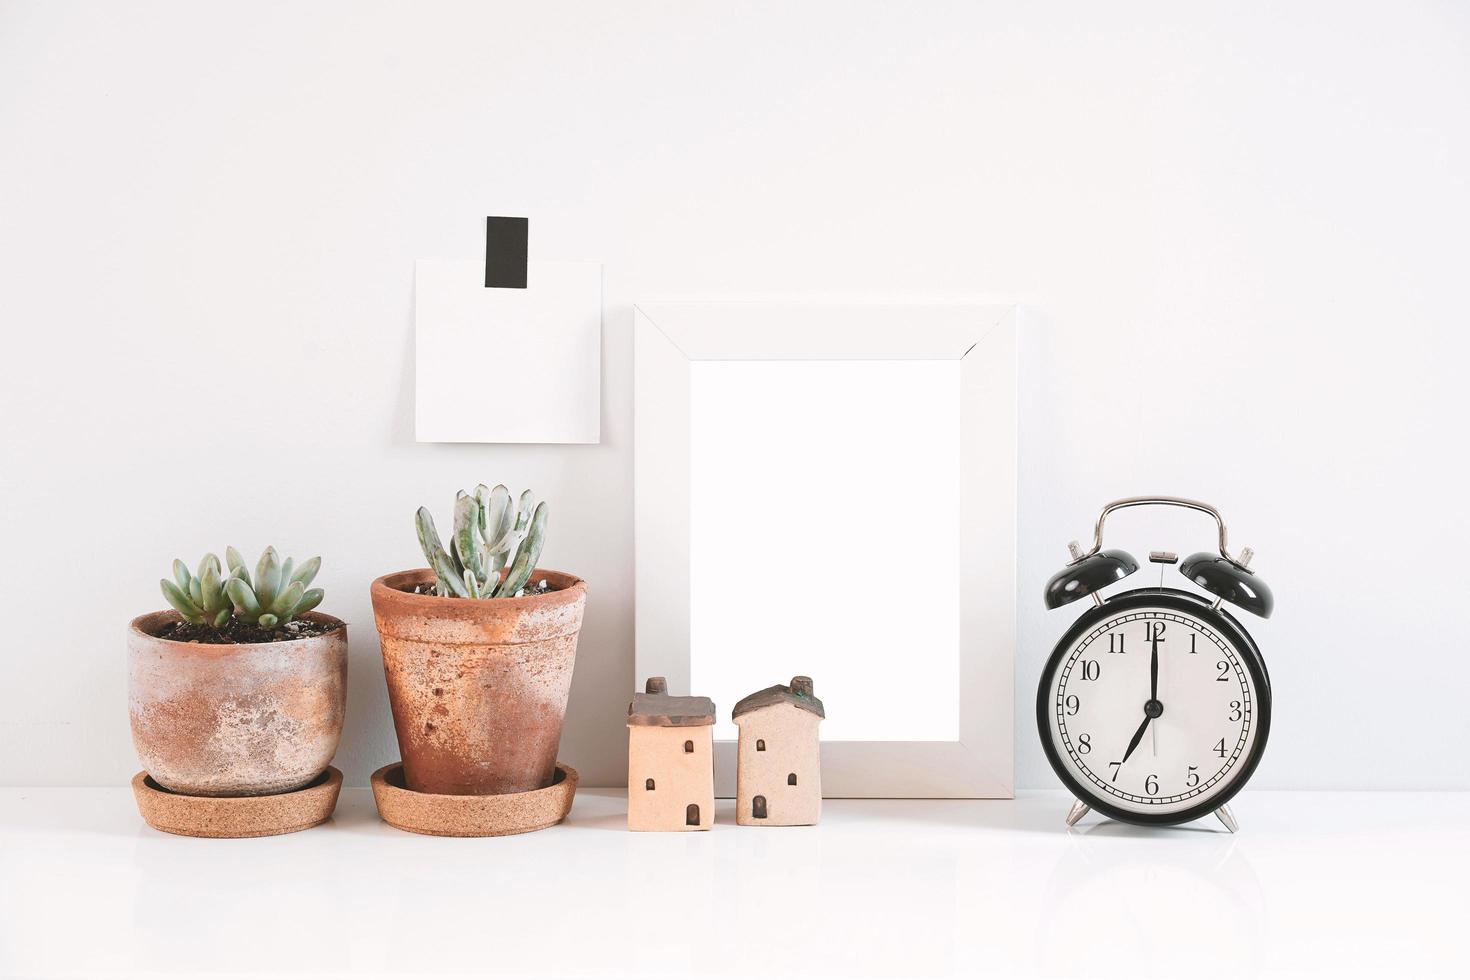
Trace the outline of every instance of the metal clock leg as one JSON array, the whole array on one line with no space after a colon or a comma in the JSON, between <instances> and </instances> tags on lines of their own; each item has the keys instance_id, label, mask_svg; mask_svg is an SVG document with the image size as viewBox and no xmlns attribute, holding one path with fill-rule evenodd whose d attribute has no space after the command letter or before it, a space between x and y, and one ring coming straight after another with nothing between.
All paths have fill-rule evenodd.
<instances>
[{"instance_id":1,"label":"metal clock leg","mask_svg":"<svg viewBox=\"0 0 1470 980\"><path fill-rule=\"evenodd\" d=\"M1090 811L1090 807L1086 804L1080 801L1075 801L1066 817L1066 825L1069 827L1073 826L1084 816Z\"/></svg>"},{"instance_id":2,"label":"metal clock leg","mask_svg":"<svg viewBox=\"0 0 1470 980\"><path fill-rule=\"evenodd\" d=\"M1231 834L1238 832L1239 826L1233 814L1228 805L1223 805L1214 812L1216 816Z\"/></svg>"}]
</instances>

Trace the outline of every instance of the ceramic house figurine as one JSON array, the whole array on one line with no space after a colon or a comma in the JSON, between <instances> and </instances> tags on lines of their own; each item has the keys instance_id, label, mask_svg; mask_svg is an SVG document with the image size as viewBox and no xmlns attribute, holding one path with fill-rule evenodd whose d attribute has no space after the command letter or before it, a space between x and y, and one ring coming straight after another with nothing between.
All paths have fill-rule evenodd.
<instances>
[{"instance_id":1,"label":"ceramic house figurine","mask_svg":"<svg viewBox=\"0 0 1470 980\"><path fill-rule=\"evenodd\" d=\"M821 804L819 726L824 717L823 703L814 697L812 679L797 675L788 686L778 684L749 695L736 704L732 717L739 730L737 790L737 824L747 826L794 826L815 824L820 820Z\"/></svg>"},{"instance_id":2,"label":"ceramic house figurine","mask_svg":"<svg viewBox=\"0 0 1470 980\"><path fill-rule=\"evenodd\" d=\"M628 830L633 831L691 831L711 829L714 820L713 741L714 704L708 697L669 696L664 677L648 678L645 693L635 694L629 708Z\"/></svg>"}]
</instances>

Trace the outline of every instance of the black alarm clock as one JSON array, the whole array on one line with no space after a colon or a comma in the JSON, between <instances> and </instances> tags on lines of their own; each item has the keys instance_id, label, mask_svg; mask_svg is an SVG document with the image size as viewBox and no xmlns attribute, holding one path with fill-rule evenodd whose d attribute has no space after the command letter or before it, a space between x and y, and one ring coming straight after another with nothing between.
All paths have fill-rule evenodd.
<instances>
[{"instance_id":1,"label":"black alarm clock","mask_svg":"<svg viewBox=\"0 0 1470 980\"><path fill-rule=\"evenodd\" d=\"M1092 548L1084 553L1075 541L1069 547L1073 560L1046 583L1045 604L1050 610L1087 597L1093 603L1056 645L1043 670L1037 696L1037 720L1043 747L1055 772L1077 800L1065 820L1071 827L1091 809L1129 823L1157 825L1184 823L1213 812L1232 834L1239 827L1227 804L1251 776L1265 751L1271 718L1271 689L1266 667L1255 641L1224 603L1266 619L1275 605L1271 591L1250 568L1250 548L1233 557L1227 548L1227 528L1219 512L1206 503L1172 496L1127 497L1107 504L1096 521ZM1197 552L1180 563L1172 552L1151 552L1150 561L1173 566L1207 595L1161 585L1103 596L1103 590L1139 570L1139 562L1126 551L1102 548L1104 521L1113 510L1146 505L1180 506L1212 515L1218 526L1218 552Z\"/></svg>"}]
</instances>

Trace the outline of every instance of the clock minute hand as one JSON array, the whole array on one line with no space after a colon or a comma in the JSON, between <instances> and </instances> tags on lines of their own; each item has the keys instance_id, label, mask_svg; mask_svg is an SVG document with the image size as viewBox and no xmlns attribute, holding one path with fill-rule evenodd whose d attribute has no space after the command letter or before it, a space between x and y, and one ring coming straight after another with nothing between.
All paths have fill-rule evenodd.
<instances>
[{"instance_id":1,"label":"clock minute hand","mask_svg":"<svg viewBox=\"0 0 1470 980\"><path fill-rule=\"evenodd\" d=\"M1150 707L1158 705L1158 671L1159 663L1158 654L1159 636L1154 636L1151 641L1151 653L1150 676L1151 690L1149 703L1145 707L1146 719L1155 716L1149 711ZM1153 729L1153 754L1157 756L1157 729Z\"/></svg>"},{"instance_id":2,"label":"clock minute hand","mask_svg":"<svg viewBox=\"0 0 1470 980\"><path fill-rule=\"evenodd\" d=\"M1135 733L1131 740L1121 762L1125 763L1140 743L1143 736L1152 718L1146 714L1142 723Z\"/></svg>"},{"instance_id":3,"label":"clock minute hand","mask_svg":"<svg viewBox=\"0 0 1470 980\"><path fill-rule=\"evenodd\" d=\"M1158 701L1158 669L1159 665L1158 652L1158 640L1154 640L1152 644L1152 649L1150 670L1151 686L1150 700L1154 701Z\"/></svg>"}]
</instances>

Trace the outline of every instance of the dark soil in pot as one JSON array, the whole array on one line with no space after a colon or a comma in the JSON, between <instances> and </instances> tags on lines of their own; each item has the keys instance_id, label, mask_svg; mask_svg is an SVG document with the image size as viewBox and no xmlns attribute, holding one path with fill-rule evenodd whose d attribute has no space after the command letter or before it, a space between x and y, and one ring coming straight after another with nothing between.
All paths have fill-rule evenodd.
<instances>
[{"instance_id":1,"label":"dark soil in pot","mask_svg":"<svg viewBox=\"0 0 1470 980\"><path fill-rule=\"evenodd\" d=\"M155 635L159 638L188 643L219 644L250 644L284 642L323 635L338 627L308 620L296 620L278 627L268 629L231 620L225 627L217 628L207 624L193 624L182 621L167 622Z\"/></svg>"},{"instance_id":2,"label":"dark soil in pot","mask_svg":"<svg viewBox=\"0 0 1470 980\"><path fill-rule=\"evenodd\" d=\"M547 594L558 590L552 583L545 579L529 581L518 595L513 598L523 598ZM403 590L415 595L433 596L437 594L433 583L420 583L412 588Z\"/></svg>"}]
</instances>

